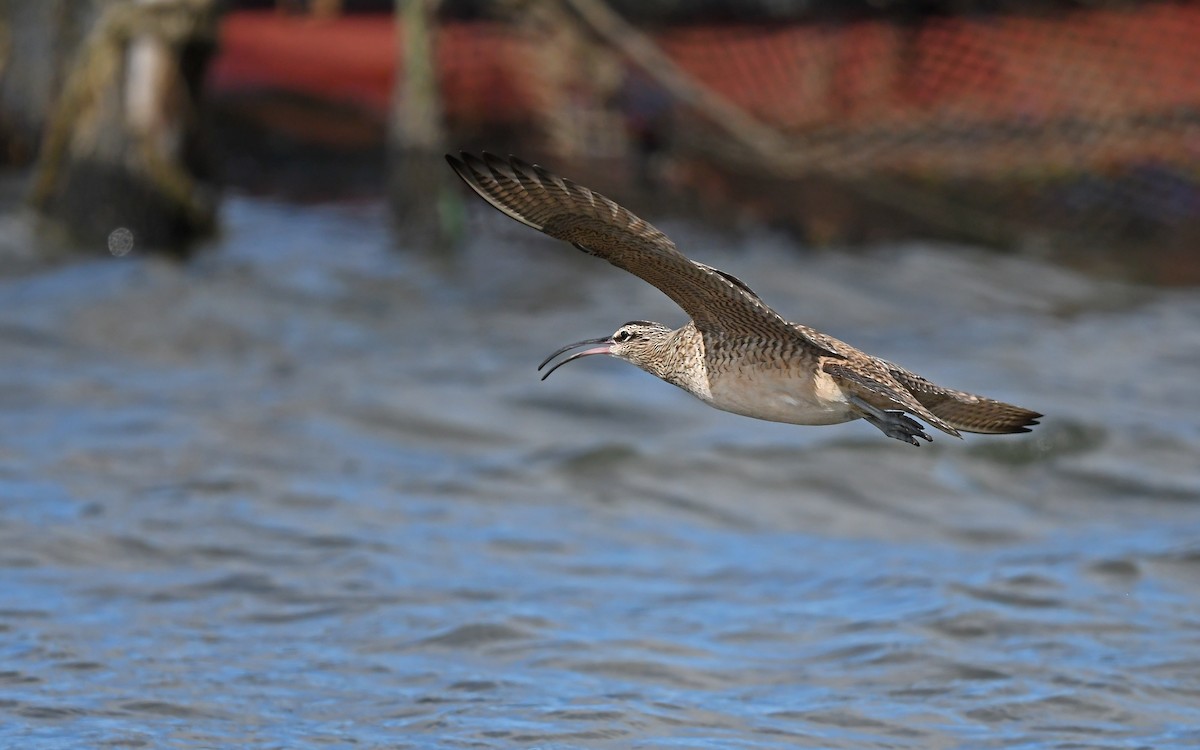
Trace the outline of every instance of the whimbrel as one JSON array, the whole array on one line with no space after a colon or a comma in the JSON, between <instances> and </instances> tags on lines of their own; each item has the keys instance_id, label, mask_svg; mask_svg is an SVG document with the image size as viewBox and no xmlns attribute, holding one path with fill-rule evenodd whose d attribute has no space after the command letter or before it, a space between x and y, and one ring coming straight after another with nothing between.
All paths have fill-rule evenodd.
<instances>
[{"instance_id":1,"label":"whimbrel","mask_svg":"<svg viewBox=\"0 0 1200 750\"><path fill-rule=\"evenodd\" d=\"M803 425L824 425L864 419L890 437L919 446L917 439L933 440L914 417L958 438L961 432L999 434L1028 432L1042 415L1037 412L936 384L900 366L865 353L829 335L784 319L739 279L723 271L687 258L665 234L614 202L589 189L511 156L507 161L484 152L483 157L446 155L451 168L483 199L509 217L630 272L661 290L692 318L679 329L648 321L630 321L610 335L574 343L559 349L539 365L539 371L561 354L583 346L592 346L561 360L543 375L543 379L565 363L600 353L625 360L719 409L764 420Z\"/></svg>"}]
</instances>

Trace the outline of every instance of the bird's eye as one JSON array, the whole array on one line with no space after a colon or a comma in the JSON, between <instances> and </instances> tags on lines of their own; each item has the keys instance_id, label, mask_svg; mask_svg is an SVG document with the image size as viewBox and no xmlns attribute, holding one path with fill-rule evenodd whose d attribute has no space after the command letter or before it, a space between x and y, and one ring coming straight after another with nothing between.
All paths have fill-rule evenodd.
<instances>
[{"instance_id":1,"label":"bird's eye","mask_svg":"<svg viewBox=\"0 0 1200 750\"><path fill-rule=\"evenodd\" d=\"M615 334L613 338L614 342L622 343L627 341L633 336L627 331L622 330Z\"/></svg>"}]
</instances>

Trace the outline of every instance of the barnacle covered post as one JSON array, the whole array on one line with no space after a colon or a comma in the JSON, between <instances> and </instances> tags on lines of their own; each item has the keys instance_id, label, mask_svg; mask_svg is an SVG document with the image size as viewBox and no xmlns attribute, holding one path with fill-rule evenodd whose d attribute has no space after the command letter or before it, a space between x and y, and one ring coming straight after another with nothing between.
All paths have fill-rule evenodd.
<instances>
[{"instance_id":1,"label":"barnacle covered post","mask_svg":"<svg viewBox=\"0 0 1200 750\"><path fill-rule=\"evenodd\" d=\"M189 240L212 230L216 207L211 188L202 180L208 170L199 147L199 97L204 70L216 43L217 0L127 0L103 3L68 72L45 130L31 193L31 203L42 214L85 242L97 242L100 248L115 230L142 249L184 250Z\"/></svg>"}]
</instances>

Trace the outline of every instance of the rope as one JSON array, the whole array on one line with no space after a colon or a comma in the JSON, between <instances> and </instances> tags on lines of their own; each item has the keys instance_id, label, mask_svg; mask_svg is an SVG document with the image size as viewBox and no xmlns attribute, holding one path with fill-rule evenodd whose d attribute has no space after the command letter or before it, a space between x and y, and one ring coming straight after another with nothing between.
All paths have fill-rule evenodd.
<instances>
[{"instance_id":1,"label":"rope","mask_svg":"<svg viewBox=\"0 0 1200 750\"><path fill-rule=\"evenodd\" d=\"M598 0L563 0L604 41L636 64L680 101L696 111L737 140L751 151L763 157L769 157L787 148L787 139L773 128L763 123L716 92L697 81L684 71L651 40Z\"/></svg>"}]
</instances>

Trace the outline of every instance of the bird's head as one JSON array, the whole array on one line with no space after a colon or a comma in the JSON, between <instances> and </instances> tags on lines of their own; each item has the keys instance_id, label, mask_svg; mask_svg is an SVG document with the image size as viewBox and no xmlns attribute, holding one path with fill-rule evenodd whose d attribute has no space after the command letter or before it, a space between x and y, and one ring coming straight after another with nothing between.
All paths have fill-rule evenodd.
<instances>
[{"instance_id":1,"label":"bird's head","mask_svg":"<svg viewBox=\"0 0 1200 750\"><path fill-rule=\"evenodd\" d=\"M553 371L567 363L587 356L603 354L625 360L657 376L662 377L656 364L662 361L663 348L673 333L673 329L658 323L643 321L631 321L619 327L612 335L573 343L558 349L538 366L539 372L556 357L568 351L582 346L596 345L592 348L577 352L562 360L546 371L542 378L546 379Z\"/></svg>"}]
</instances>

